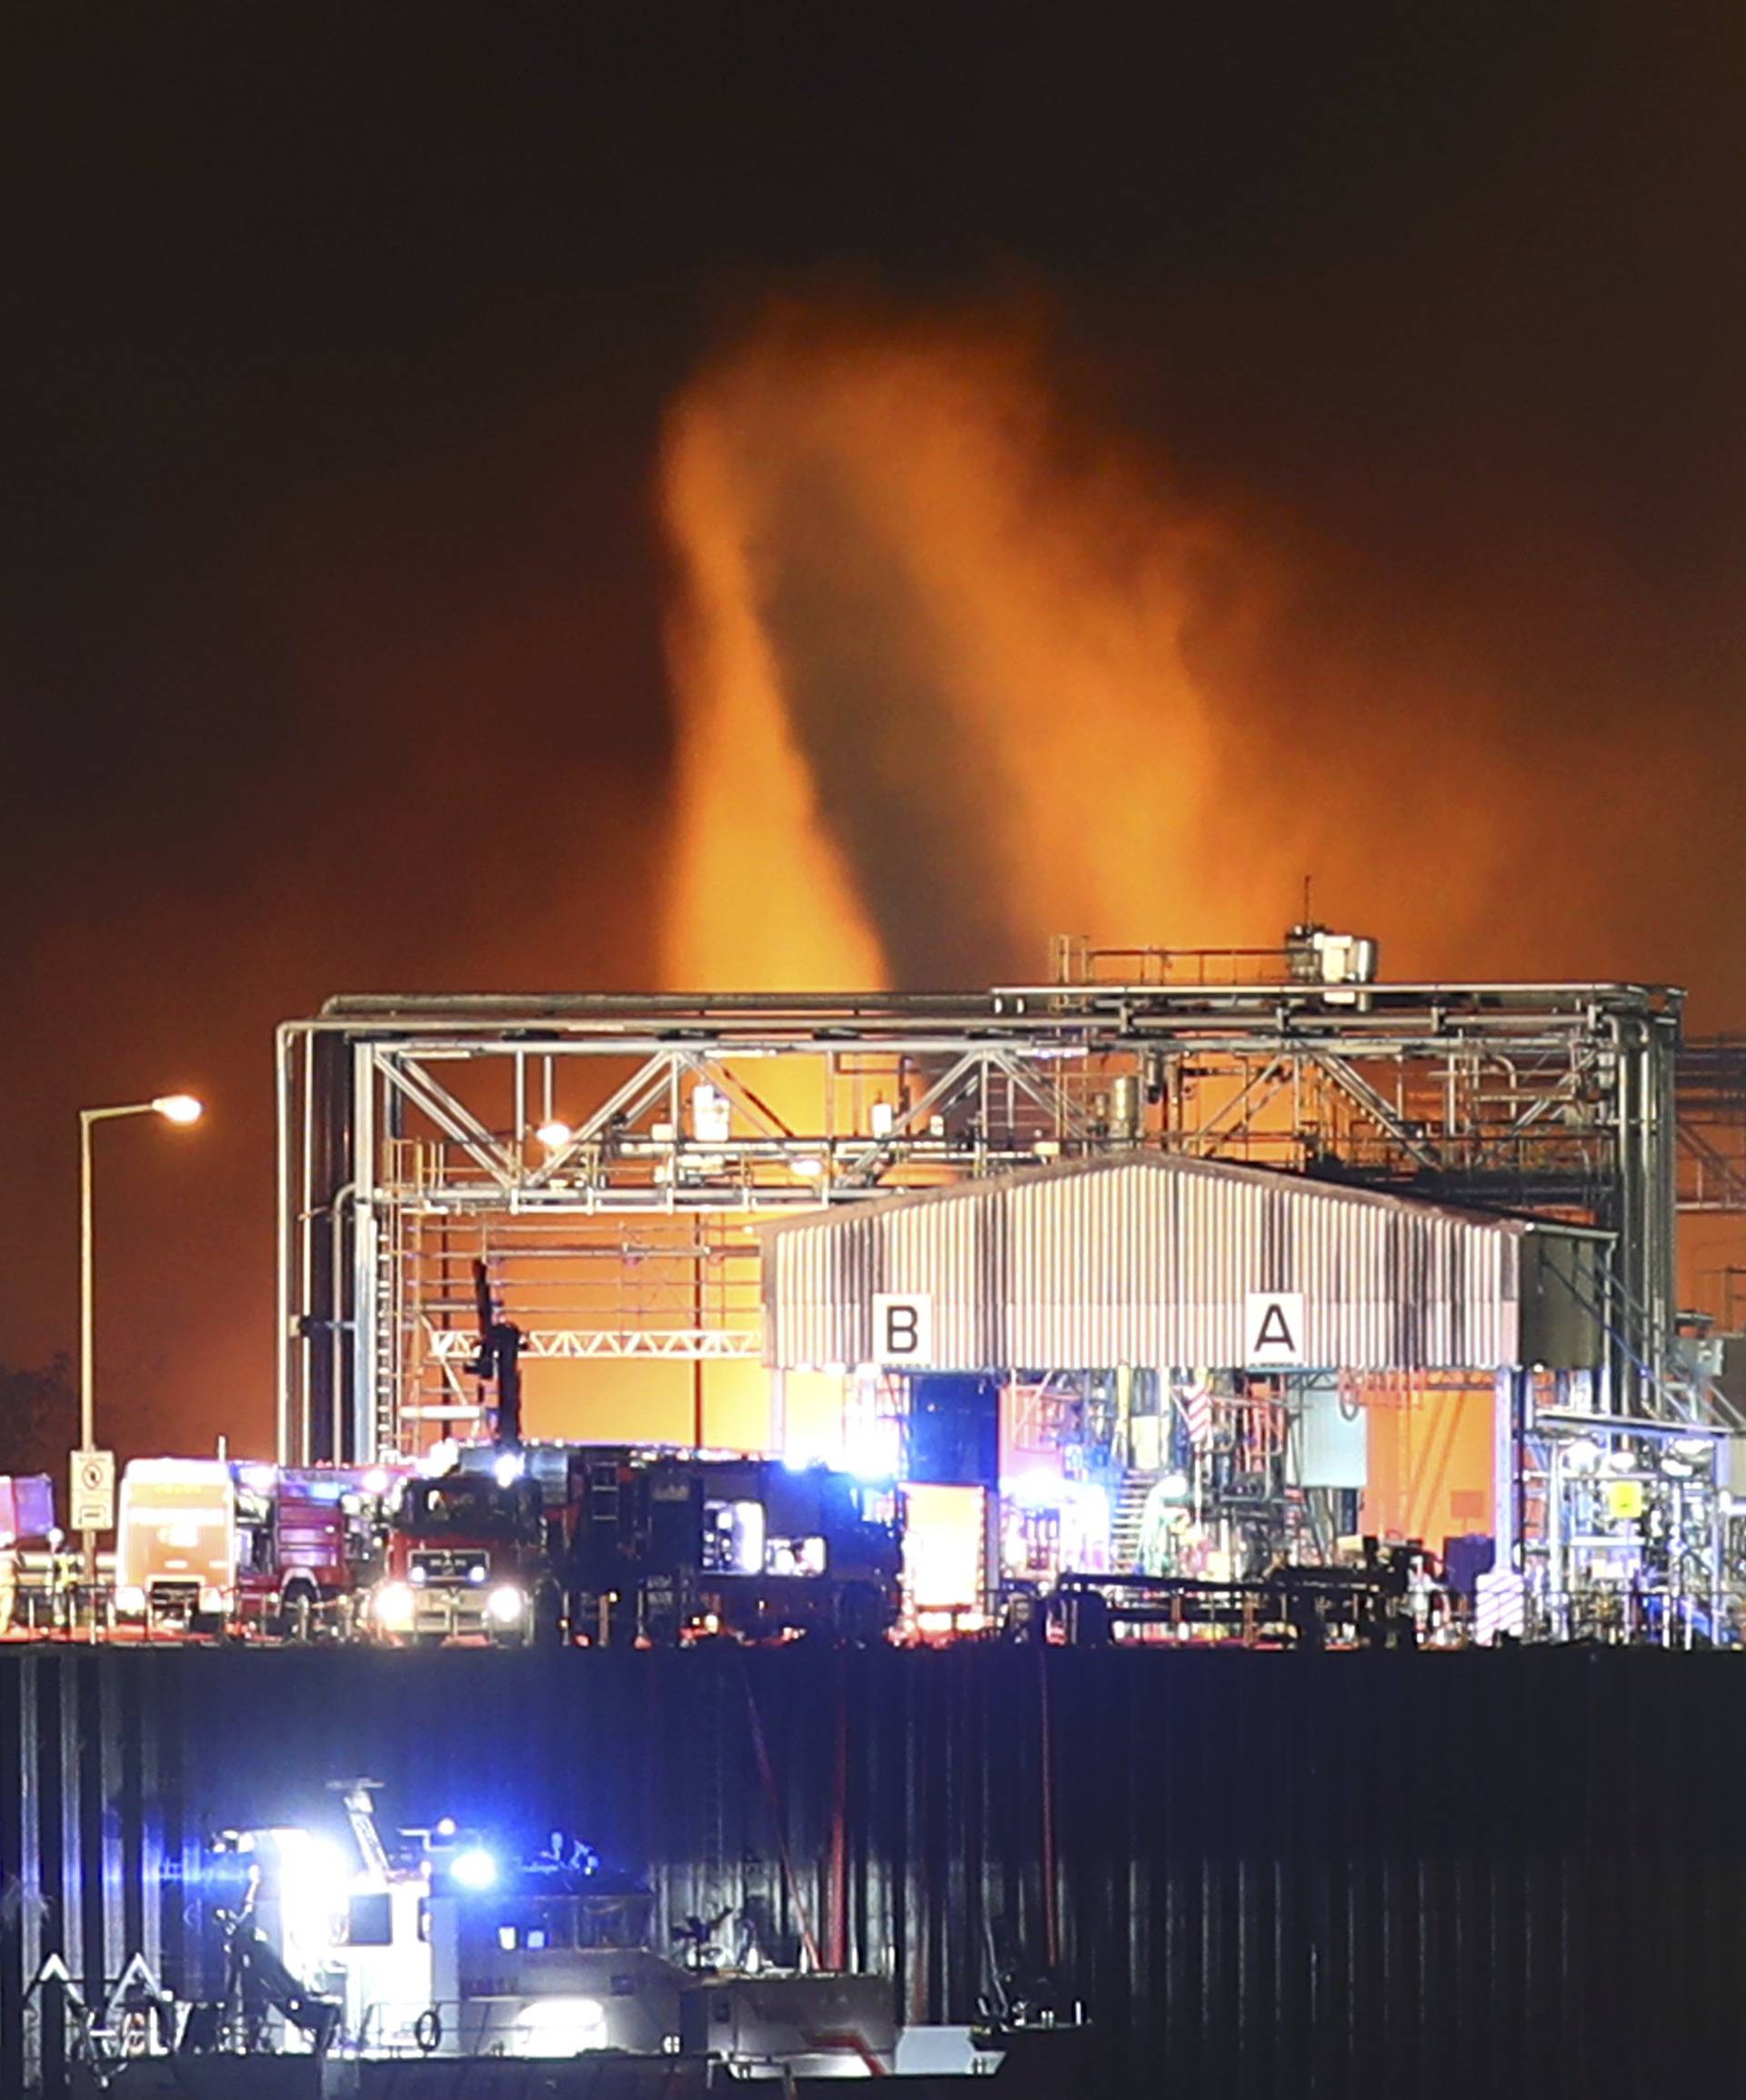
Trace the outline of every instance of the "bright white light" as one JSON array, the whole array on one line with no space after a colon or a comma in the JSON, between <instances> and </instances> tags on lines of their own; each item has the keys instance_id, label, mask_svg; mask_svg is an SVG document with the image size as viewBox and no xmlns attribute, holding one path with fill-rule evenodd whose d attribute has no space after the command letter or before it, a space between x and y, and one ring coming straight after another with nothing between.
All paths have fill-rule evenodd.
<instances>
[{"instance_id":1,"label":"bright white light","mask_svg":"<svg viewBox=\"0 0 1746 2100\"><path fill-rule=\"evenodd\" d=\"M560 1120L553 1119L540 1123L535 1133L538 1141L549 1150L559 1150L572 1140L574 1133L570 1126Z\"/></svg>"},{"instance_id":2,"label":"bright white light","mask_svg":"<svg viewBox=\"0 0 1746 2100\"><path fill-rule=\"evenodd\" d=\"M864 1418L851 1422L845 1431L841 1461L843 1467L863 1483L870 1484L894 1481L900 1468L901 1446L900 1425L895 1420L877 1418L869 1420Z\"/></svg>"},{"instance_id":3,"label":"bright white light","mask_svg":"<svg viewBox=\"0 0 1746 2100\"><path fill-rule=\"evenodd\" d=\"M355 1877L354 1867L337 1844L298 1826L278 1828L270 1833L276 1856L284 1956L296 1974L321 1964L343 1934L348 1897Z\"/></svg>"},{"instance_id":4,"label":"bright white light","mask_svg":"<svg viewBox=\"0 0 1746 2100\"><path fill-rule=\"evenodd\" d=\"M385 1468L376 1467L367 1470L362 1478L365 1493L378 1500L387 1492L391 1478Z\"/></svg>"},{"instance_id":5,"label":"bright white light","mask_svg":"<svg viewBox=\"0 0 1746 2100\"><path fill-rule=\"evenodd\" d=\"M454 1818L445 1815L436 1824L436 1834L443 1838L453 1837L457 1827Z\"/></svg>"},{"instance_id":6,"label":"bright white light","mask_svg":"<svg viewBox=\"0 0 1746 2100\"><path fill-rule=\"evenodd\" d=\"M276 1831L284 1893L289 1900L309 1910L332 1910L345 1906L353 1874L338 1844L296 1826Z\"/></svg>"},{"instance_id":7,"label":"bright white light","mask_svg":"<svg viewBox=\"0 0 1746 2100\"><path fill-rule=\"evenodd\" d=\"M529 2056L561 2056L604 2046L607 2024L604 2005L599 2000L587 1997L537 1999L527 2004L516 2021L515 2036L517 2053Z\"/></svg>"},{"instance_id":8,"label":"bright white light","mask_svg":"<svg viewBox=\"0 0 1746 2100\"><path fill-rule=\"evenodd\" d=\"M1169 1502L1186 1502L1190 1496L1190 1483L1187 1475L1181 1472L1173 1472L1164 1477L1160 1484L1161 1498Z\"/></svg>"},{"instance_id":9,"label":"bright white light","mask_svg":"<svg viewBox=\"0 0 1746 2100\"><path fill-rule=\"evenodd\" d=\"M418 1462L420 1472L427 1477L437 1477L454 1470L459 1457L459 1444L452 1438L445 1437L433 1444Z\"/></svg>"},{"instance_id":10,"label":"bright white light","mask_svg":"<svg viewBox=\"0 0 1746 2100\"><path fill-rule=\"evenodd\" d=\"M154 1110L167 1120L179 1125L189 1125L198 1120L204 1112L203 1104L197 1098L186 1093L177 1093L155 1098L151 1104Z\"/></svg>"},{"instance_id":11,"label":"bright white light","mask_svg":"<svg viewBox=\"0 0 1746 2100\"><path fill-rule=\"evenodd\" d=\"M802 1156L792 1159L789 1163L791 1173L797 1178L808 1181L817 1181L822 1177L824 1171L823 1163L818 1158L811 1156Z\"/></svg>"},{"instance_id":12,"label":"bright white light","mask_svg":"<svg viewBox=\"0 0 1746 2100\"><path fill-rule=\"evenodd\" d=\"M523 1476L524 1462L520 1453L506 1452L496 1459L493 1470L496 1482L500 1488L508 1488Z\"/></svg>"},{"instance_id":13,"label":"bright white light","mask_svg":"<svg viewBox=\"0 0 1746 2100\"><path fill-rule=\"evenodd\" d=\"M412 1626L416 1611L416 1598L411 1586L401 1583L390 1583L377 1592L373 1609L377 1623L386 1631L406 1631Z\"/></svg>"},{"instance_id":14,"label":"bright white light","mask_svg":"<svg viewBox=\"0 0 1746 2100\"><path fill-rule=\"evenodd\" d=\"M1565 1462L1569 1470L1574 1472L1584 1472L1593 1470L1601 1456L1600 1445L1593 1440L1585 1437L1573 1440L1565 1449Z\"/></svg>"},{"instance_id":15,"label":"bright white light","mask_svg":"<svg viewBox=\"0 0 1746 2100\"><path fill-rule=\"evenodd\" d=\"M141 1613L145 1610L146 1603L146 1591L141 1587L131 1585L123 1585L116 1590L115 1599L116 1609L125 1613Z\"/></svg>"},{"instance_id":16,"label":"bright white light","mask_svg":"<svg viewBox=\"0 0 1746 2100\"><path fill-rule=\"evenodd\" d=\"M482 1847L474 1846L457 1853L450 1864L450 1875L457 1885L472 1893L482 1893L495 1886L498 1877L497 1864L492 1854Z\"/></svg>"},{"instance_id":17,"label":"bright white light","mask_svg":"<svg viewBox=\"0 0 1746 2100\"><path fill-rule=\"evenodd\" d=\"M498 1625L508 1626L517 1623L522 1616L526 1604L525 1593L513 1584L501 1584L491 1592L486 1601L487 1614Z\"/></svg>"}]
</instances>

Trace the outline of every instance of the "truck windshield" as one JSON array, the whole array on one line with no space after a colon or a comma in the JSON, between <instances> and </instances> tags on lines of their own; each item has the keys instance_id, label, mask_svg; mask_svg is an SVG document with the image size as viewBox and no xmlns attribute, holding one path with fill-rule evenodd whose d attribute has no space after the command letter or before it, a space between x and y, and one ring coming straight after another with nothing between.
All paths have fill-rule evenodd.
<instances>
[{"instance_id":1,"label":"truck windshield","mask_svg":"<svg viewBox=\"0 0 1746 2100\"><path fill-rule=\"evenodd\" d=\"M513 1492L501 1488L493 1481L470 1477L410 1482L405 1489L396 1519L398 1529L414 1536L510 1537L517 1531L519 1505Z\"/></svg>"}]
</instances>

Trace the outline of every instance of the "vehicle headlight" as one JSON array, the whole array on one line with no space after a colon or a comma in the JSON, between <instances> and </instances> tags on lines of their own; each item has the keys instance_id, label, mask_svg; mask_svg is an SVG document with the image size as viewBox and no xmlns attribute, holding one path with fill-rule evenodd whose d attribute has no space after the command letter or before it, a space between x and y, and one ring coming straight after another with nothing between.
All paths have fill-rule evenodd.
<instances>
[{"instance_id":1,"label":"vehicle headlight","mask_svg":"<svg viewBox=\"0 0 1746 2100\"><path fill-rule=\"evenodd\" d=\"M511 1584L502 1584L492 1590L487 1599L486 1610L492 1621L500 1625L512 1625L520 1619L526 1607L526 1594L517 1587Z\"/></svg>"},{"instance_id":2,"label":"vehicle headlight","mask_svg":"<svg viewBox=\"0 0 1746 2100\"><path fill-rule=\"evenodd\" d=\"M225 1610L226 1603L225 1593L216 1587L203 1586L200 1592L200 1609L205 1613L216 1613Z\"/></svg>"},{"instance_id":3,"label":"vehicle headlight","mask_svg":"<svg viewBox=\"0 0 1746 2100\"><path fill-rule=\"evenodd\" d=\"M561 1998L556 1997L526 2002L515 2024L516 2040L529 2056L563 2056L605 2046L607 2028L606 2006L600 2000L589 1997Z\"/></svg>"},{"instance_id":4,"label":"vehicle headlight","mask_svg":"<svg viewBox=\"0 0 1746 2100\"><path fill-rule=\"evenodd\" d=\"M415 1616L416 1602L414 1592L408 1584L397 1582L386 1584L377 1591L373 1604L374 1614L379 1625L389 1631L404 1631L411 1626Z\"/></svg>"}]
</instances>

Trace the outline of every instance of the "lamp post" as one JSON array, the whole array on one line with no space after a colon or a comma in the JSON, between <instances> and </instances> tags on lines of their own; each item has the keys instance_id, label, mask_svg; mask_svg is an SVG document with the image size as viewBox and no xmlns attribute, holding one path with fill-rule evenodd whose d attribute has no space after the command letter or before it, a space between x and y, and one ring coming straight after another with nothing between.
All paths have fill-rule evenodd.
<instances>
[{"instance_id":1,"label":"lamp post","mask_svg":"<svg viewBox=\"0 0 1746 2100\"><path fill-rule=\"evenodd\" d=\"M92 1130L98 1121L154 1113L175 1124L187 1126L200 1120L204 1105L193 1096L184 1093L161 1096L138 1103L79 1110L81 1149L80 1317L80 1450L91 1451L94 1442L94 1347ZM92 1603L95 1626L95 1532L86 1527L82 1532L85 1583Z\"/></svg>"}]
</instances>

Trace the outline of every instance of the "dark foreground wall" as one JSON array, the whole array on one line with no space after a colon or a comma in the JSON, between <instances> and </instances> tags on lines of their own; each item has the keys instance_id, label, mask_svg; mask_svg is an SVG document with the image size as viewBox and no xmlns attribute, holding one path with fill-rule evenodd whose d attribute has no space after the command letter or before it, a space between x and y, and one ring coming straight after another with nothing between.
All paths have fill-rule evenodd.
<instances>
[{"instance_id":1,"label":"dark foreground wall","mask_svg":"<svg viewBox=\"0 0 1746 2100\"><path fill-rule=\"evenodd\" d=\"M1746 1761L1746 1657L1546 1651L1451 1656L1310 1656L989 1650L817 1652L765 1653L5 1652L0 1668L0 2093L23 2083L22 1984L51 1948L92 1975L141 1949L175 1988L202 1988L203 1839L216 1826L294 1819L323 1806L325 1782L365 1773L382 1782L385 1821L429 1822L445 1814L536 1839L558 1827L656 1879L671 1920L749 1907L833 1958L890 1969L912 2019L970 2017L996 1934L1054 1954L1100 2023L1146 2037L1146 2091L1228 2095L1397 2093L1636 2095L1746 2066L1746 1830L1732 1796Z\"/></svg>"}]
</instances>

